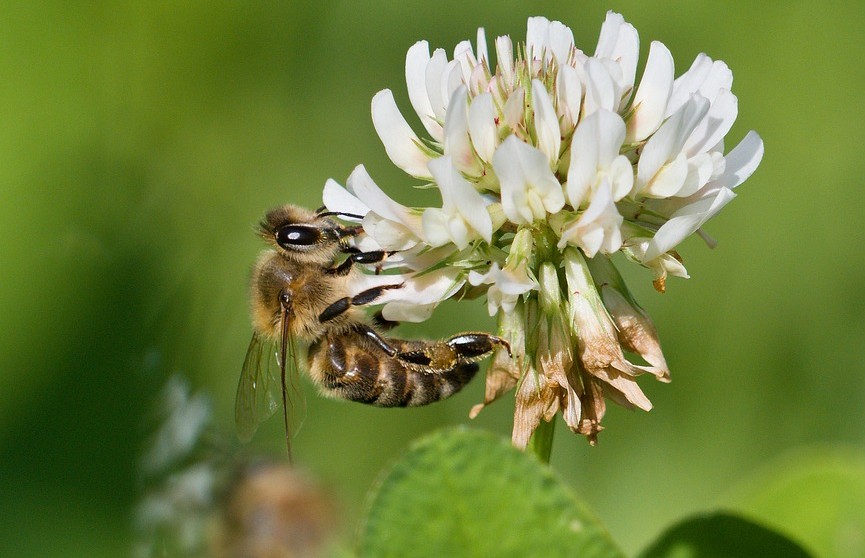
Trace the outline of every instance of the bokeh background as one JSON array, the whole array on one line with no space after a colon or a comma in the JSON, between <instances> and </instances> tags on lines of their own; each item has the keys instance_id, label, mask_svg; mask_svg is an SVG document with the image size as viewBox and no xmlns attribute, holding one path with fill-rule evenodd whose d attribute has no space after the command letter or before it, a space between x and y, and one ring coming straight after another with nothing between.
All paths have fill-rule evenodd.
<instances>
[{"instance_id":1,"label":"bokeh background","mask_svg":"<svg viewBox=\"0 0 865 558\"><path fill-rule=\"evenodd\" d=\"M713 251L696 239L681 247L691 280L670 279L666 295L654 293L646 270L629 272L629 283L658 326L673 374L673 384L641 383L656 407L649 415L611 408L597 448L559 428L552 462L559 475L587 500L627 551L639 549L679 516L729 502L740 483L794 453L817 447L859 455L865 446L865 295L862 257L865 166L865 71L865 8L858 2L609 1L355 2L324 0L316 2L6 2L0 9L0 386L0 554L7 556L123 556L129 551L131 509L139 495L135 469L150 403L169 375L179 371L213 399L215 428L232 433L235 385L251 331L247 314L247 276L261 246L252 228L266 208L288 202L317 207L326 178L344 179L361 162L387 192L410 206L431 200L389 162L368 118L373 93L388 86L409 115L403 72L405 50L422 37L448 50L484 25L489 39L504 33L522 41L528 15L544 15L572 26L578 46L592 53L606 9L619 11L639 30L644 61L651 39L669 46L680 74L701 50L733 68L740 111L729 145L756 128L767 144L763 165L706 230L721 242ZM384 410L322 399L305 382L307 417L294 445L298 463L327 488L338 507L336 522L350 534L362 512L364 495L380 471L419 436L442 426L468 423L467 410L482 398L482 381L446 402L418 410ZM444 336L455 328L490 329L493 323L480 303L443 306L430 322L401 330L405 335ZM513 404L507 399L486 410L472 424L508 437ZM278 419L261 428L249 451L278 455L284 450Z\"/></svg>"}]
</instances>

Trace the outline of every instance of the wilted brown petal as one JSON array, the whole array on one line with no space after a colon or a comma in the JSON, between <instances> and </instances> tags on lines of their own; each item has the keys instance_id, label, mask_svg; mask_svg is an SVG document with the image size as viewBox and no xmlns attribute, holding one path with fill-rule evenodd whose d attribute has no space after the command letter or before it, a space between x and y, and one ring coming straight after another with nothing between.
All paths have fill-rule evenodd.
<instances>
[{"instance_id":1,"label":"wilted brown petal","mask_svg":"<svg viewBox=\"0 0 865 558\"><path fill-rule=\"evenodd\" d=\"M553 388L555 384L547 381L543 374L530 369L525 375L517 391L516 396L512 442L514 446L520 449L525 449L533 433L537 428L541 419L550 420L558 410L558 398L556 392Z\"/></svg>"},{"instance_id":2,"label":"wilted brown petal","mask_svg":"<svg viewBox=\"0 0 865 558\"><path fill-rule=\"evenodd\" d=\"M606 285L600 288L604 303L617 328L619 341L625 349L640 355L651 367L637 367L653 374L659 381L670 382L670 373L662 351L655 326L642 308L628 301L626 297L612 286Z\"/></svg>"},{"instance_id":3,"label":"wilted brown petal","mask_svg":"<svg viewBox=\"0 0 865 558\"><path fill-rule=\"evenodd\" d=\"M579 431L581 416L581 403L576 391L575 386L579 386L579 380L572 379L568 371L572 368L572 363L568 358L567 367L564 366L563 358L547 357L547 363L544 367L550 378L559 385L559 391L560 407L562 411L563 418L570 429L575 432ZM542 363L546 359L542 359Z\"/></svg>"},{"instance_id":4,"label":"wilted brown petal","mask_svg":"<svg viewBox=\"0 0 865 558\"><path fill-rule=\"evenodd\" d=\"M499 349L495 354L486 375L486 381L484 402L473 406L468 416L473 419L478 415L483 408L496 400L508 391L515 387L519 378L519 368L515 361L508 355L507 351L503 349Z\"/></svg>"},{"instance_id":5,"label":"wilted brown petal","mask_svg":"<svg viewBox=\"0 0 865 558\"><path fill-rule=\"evenodd\" d=\"M582 406L582 419L579 426L578 433L586 436L590 444L594 446L597 442L597 435L603 428L600 423L606 411L606 404L603 397L603 393L602 382L581 371L582 384L584 389L580 395L580 399Z\"/></svg>"},{"instance_id":6,"label":"wilted brown petal","mask_svg":"<svg viewBox=\"0 0 865 558\"><path fill-rule=\"evenodd\" d=\"M588 370L590 374L603 381L623 394L623 395L629 403L645 411L652 410L652 404L642 391L637 383L632 376L613 365L602 369Z\"/></svg>"},{"instance_id":7,"label":"wilted brown petal","mask_svg":"<svg viewBox=\"0 0 865 558\"><path fill-rule=\"evenodd\" d=\"M565 252L566 264L565 268L569 292L569 300L570 314L578 344L579 359L584 370L593 376L610 384L623 393L629 402L642 409L647 410L651 409L651 404L639 388L632 378L643 372L625 359L616 333L616 329L595 286L594 281L583 257L577 250L569 249Z\"/></svg>"}]
</instances>

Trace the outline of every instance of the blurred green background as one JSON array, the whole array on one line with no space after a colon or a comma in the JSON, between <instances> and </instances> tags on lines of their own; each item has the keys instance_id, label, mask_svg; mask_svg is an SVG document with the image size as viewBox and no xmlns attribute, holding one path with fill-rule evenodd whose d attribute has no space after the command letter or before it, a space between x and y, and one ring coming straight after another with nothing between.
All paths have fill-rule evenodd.
<instances>
[{"instance_id":1,"label":"blurred green background","mask_svg":"<svg viewBox=\"0 0 865 558\"><path fill-rule=\"evenodd\" d=\"M355 164L364 163L382 188L408 205L425 199L388 160L371 126L368 103L377 90L391 87L406 115L410 113L403 76L405 50L419 38L448 50L484 25L489 40L502 33L523 41L527 16L544 15L572 26L578 46L592 53L606 9L618 10L639 30L644 61L651 39L669 46L681 74L701 50L733 68L740 112L728 146L755 128L767 144L763 165L707 230L721 242L713 252L696 239L681 246L691 280L670 279L666 295L656 294L644 269L628 273L629 283L658 326L675 381L670 385L641 381L656 408L648 415L611 407L597 448L559 428L553 453L553 467L588 501L627 551L640 549L676 517L727 502L741 481L800 448L840 446L858 456L865 447L865 268L862 264L865 91L865 8L858 2L593 1L325 2L32 2L0 6L0 254L0 556L122 556L129 550L130 508L136 500L135 464L150 403L169 374L179 370L214 399L217 428L232 432L235 385L250 333L246 296L248 273L261 246L252 229L265 209L288 201L316 207L326 178L343 182ZM297 461L324 484L339 504L340 521L349 533L362 511L364 494L379 472L418 436L444 425L468 423L468 409L482 398L483 381L476 381L461 394L428 409L384 410L322 399L306 384L307 419L295 442ZM489 329L492 325L482 303L444 306L429 323L402 329L405 335L442 336L460 328ZM484 411L472 425L509 437L512 405L507 399ZM261 452L283 452L278 419L263 426L253 444Z\"/></svg>"}]
</instances>

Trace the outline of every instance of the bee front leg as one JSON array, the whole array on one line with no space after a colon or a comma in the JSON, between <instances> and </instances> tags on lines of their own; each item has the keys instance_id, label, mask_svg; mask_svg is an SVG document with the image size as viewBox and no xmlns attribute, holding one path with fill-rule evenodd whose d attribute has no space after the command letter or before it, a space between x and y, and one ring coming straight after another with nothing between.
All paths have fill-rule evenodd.
<instances>
[{"instance_id":1,"label":"bee front leg","mask_svg":"<svg viewBox=\"0 0 865 558\"><path fill-rule=\"evenodd\" d=\"M363 232L363 227L359 225L346 226L337 224L335 227L331 228L338 238L340 240L357 236ZM353 219L363 219L363 215L359 215L350 213L343 212L327 211L326 207L322 206L316 210L316 219L321 219L334 216L342 218Z\"/></svg>"},{"instance_id":2,"label":"bee front leg","mask_svg":"<svg viewBox=\"0 0 865 558\"><path fill-rule=\"evenodd\" d=\"M350 253L346 259L338 266L327 270L328 273L334 274L340 276L344 276L348 274L354 264L368 264L379 263L383 261L388 257L397 251L371 251L369 252L358 252Z\"/></svg>"}]
</instances>

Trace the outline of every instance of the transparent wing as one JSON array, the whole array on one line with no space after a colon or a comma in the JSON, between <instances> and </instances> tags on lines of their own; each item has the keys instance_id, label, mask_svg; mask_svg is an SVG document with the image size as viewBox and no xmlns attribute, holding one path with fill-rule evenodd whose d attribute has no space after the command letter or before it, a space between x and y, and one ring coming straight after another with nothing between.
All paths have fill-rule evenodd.
<instances>
[{"instance_id":1,"label":"transparent wing","mask_svg":"<svg viewBox=\"0 0 865 558\"><path fill-rule=\"evenodd\" d=\"M287 308L283 316L283 322L279 359L281 378L281 384L286 447L289 459L292 460L291 438L297 431L302 421L305 410L304 399L301 394L298 383L299 372L298 361L298 352L295 340L289 333L289 324L292 315Z\"/></svg>"},{"instance_id":2,"label":"transparent wing","mask_svg":"<svg viewBox=\"0 0 865 558\"><path fill-rule=\"evenodd\" d=\"M244 443L251 440L260 423L272 416L278 407L277 390L281 389L277 372L280 367L276 348L273 344L262 340L257 334L253 334L243 365L238 385L235 406L235 419L238 437Z\"/></svg>"}]
</instances>

